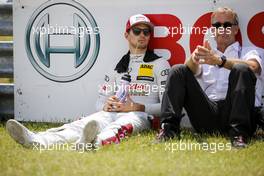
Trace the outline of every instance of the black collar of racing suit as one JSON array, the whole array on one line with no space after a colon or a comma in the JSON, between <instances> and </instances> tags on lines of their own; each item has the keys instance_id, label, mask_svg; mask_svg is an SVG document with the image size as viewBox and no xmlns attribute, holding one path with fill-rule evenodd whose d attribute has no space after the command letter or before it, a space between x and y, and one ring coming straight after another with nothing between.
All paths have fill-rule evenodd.
<instances>
[{"instance_id":1,"label":"black collar of racing suit","mask_svg":"<svg viewBox=\"0 0 264 176\"><path fill-rule=\"evenodd\" d=\"M128 71L128 67L130 59L130 51L128 51L128 53L121 58L121 59L118 63L115 68L115 72L116 71L119 73L123 73ZM156 60L156 59L161 58L161 57L157 55L151 50L147 50L143 59L144 62L150 62Z\"/></svg>"}]
</instances>

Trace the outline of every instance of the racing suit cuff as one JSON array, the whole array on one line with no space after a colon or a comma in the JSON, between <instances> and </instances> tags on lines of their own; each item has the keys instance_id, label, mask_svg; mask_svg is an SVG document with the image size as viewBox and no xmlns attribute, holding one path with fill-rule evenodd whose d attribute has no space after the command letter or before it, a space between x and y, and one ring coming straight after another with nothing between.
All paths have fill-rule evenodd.
<instances>
[{"instance_id":1,"label":"racing suit cuff","mask_svg":"<svg viewBox=\"0 0 264 176\"><path fill-rule=\"evenodd\" d=\"M161 103L156 103L154 104L145 104L145 112L152 115L159 116L161 115Z\"/></svg>"}]
</instances>

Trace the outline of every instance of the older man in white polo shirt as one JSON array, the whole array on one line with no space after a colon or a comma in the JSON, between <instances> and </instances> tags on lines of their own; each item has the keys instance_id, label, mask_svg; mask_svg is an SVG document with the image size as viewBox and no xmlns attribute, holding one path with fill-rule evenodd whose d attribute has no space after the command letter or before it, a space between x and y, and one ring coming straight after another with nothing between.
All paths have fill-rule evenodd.
<instances>
[{"instance_id":1,"label":"older man in white polo shirt","mask_svg":"<svg viewBox=\"0 0 264 176\"><path fill-rule=\"evenodd\" d=\"M263 82L263 62L258 51L254 48L241 47L239 43L236 41L235 37L239 30L238 21L238 15L231 9L226 7L224 8L219 8L212 14L211 21L212 25L216 31L215 40L218 48L212 49L208 41L204 42L203 46L198 46L184 65L178 65L173 67L168 77L166 88L163 98L162 105L162 129L158 137L162 141L179 135L179 125L181 118L182 107L185 107L193 127L199 132L211 132L218 131L229 134L233 147L244 147L256 129L256 112L261 105L261 97Z\"/></svg>"}]
</instances>

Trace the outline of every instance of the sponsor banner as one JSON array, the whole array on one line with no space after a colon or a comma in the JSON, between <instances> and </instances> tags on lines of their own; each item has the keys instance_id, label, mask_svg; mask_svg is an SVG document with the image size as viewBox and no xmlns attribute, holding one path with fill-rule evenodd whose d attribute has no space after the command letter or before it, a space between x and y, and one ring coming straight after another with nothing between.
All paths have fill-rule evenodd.
<instances>
[{"instance_id":1,"label":"sponsor banner","mask_svg":"<svg viewBox=\"0 0 264 176\"><path fill-rule=\"evenodd\" d=\"M15 102L15 116L16 120L36 121L68 122L95 112L95 104L98 94L98 85L110 78L104 76L107 70L113 69L119 60L128 50L127 43L123 35L128 17L135 14L140 13L147 15L155 25L154 32L150 46L155 52L168 60L171 65L184 62L197 45L202 43L206 37L214 46L213 32L210 28L210 16L213 10L220 6L229 6L238 12L241 29L237 39L244 45L254 45L260 48L264 48L264 30L263 26L264 8L262 1L258 0L245 1L233 0L210 0L206 1L182 0L178 1L160 0L136 0L132 1L120 0L111 1L95 0L48 0L13 0L14 54ZM151 65L143 64L137 79L153 81L153 71ZM165 75L169 72L165 70L160 74Z\"/></svg>"}]
</instances>

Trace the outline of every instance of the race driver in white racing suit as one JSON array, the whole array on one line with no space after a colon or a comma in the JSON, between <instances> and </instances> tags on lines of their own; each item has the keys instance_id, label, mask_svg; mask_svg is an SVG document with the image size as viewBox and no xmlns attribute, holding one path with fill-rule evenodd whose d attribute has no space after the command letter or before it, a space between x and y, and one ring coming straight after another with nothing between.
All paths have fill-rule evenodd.
<instances>
[{"instance_id":1,"label":"race driver in white racing suit","mask_svg":"<svg viewBox=\"0 0 264 176\"><path fill-rule=\"evenodd\" d=\"M46 147L55 144L71 143L76 142L76 144L85 144L90 143L100 145L98 146L114 143L119 143L122 138L129 134L135 133L150 128L150 123L148 119L149 115L160 116L162 94L170 67L169 63L166 60L161 58L148 49L148 45L152 31L153 33L153 25L147 17L140 14L129 17L126 27L125 36L129 45L129 51L119 62L113 72L105 76L105 83L100 87L99 94L99 98L96 104L98 112L71 123L69 123L57 128L50 129L44 132L33 133L17 121L12 119L7 122L7 130L13 139L26 147L29 147L36 143ZM129 73L132 80L129 87L129 95L125 103L119 102L115 95L115 88L120 84L120 80L123 75Z\"/></svg>"}]
</instances>

